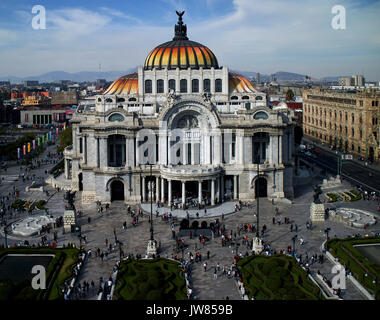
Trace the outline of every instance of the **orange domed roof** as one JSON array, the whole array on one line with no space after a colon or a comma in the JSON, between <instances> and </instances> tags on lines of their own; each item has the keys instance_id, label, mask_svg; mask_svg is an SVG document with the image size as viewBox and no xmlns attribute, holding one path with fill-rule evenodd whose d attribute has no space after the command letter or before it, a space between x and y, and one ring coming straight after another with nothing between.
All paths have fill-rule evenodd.
<instances>
[{"instance_id":1,"label":"orange domed roof","mask_svg":"<svg viewBox=\"0 0 380 320\"><path fill-rule=\"evenodd\" d=\"M148 55L145 61L144 68L146 71L154 68L161 69L165 68L172 69L180 68L185 69L190 68L194 69L203 68L209 69L213 67L215 68L219 68L217 60L212 51L207 47L194 41L186 40L173 40L160 45L153 49Z\"/></svg>"},{"instance_id":2,"label":"orange domed roof","mask_svg":"<svg viewBox=\"0 0 380 320\"><path fill-rule=\"evenodd\" d=\"M229 93L254 93L258 92L253 86L249 80L243 76L239 74L231 72L229 72Z\"/></svg>"},{"instance_id":3,"label":"orange domed roof","mask_svg":"<svg viewBox=\"0 0 380 320\"><path fill-rule=\"evenodd\" d=\"M103 94L138 94L138 72L130 74L121 77L114 81L107 89Z\"/></svg>"},{"instance_id":4,"label":"orange domed roof","mask_svg":"<svg viewBox=\"0 0 380 320\"><path fill-rule=\"evenodd\" d=\"M167 68L170 69L174 69L178 68L183 69L191 68L193 69L204 68L209 69L213 67L215 68L219 68L217 59L211 50L207 47L199 43L189 40L187 36L187 27L183 24L182 19L183 11L182 13L176 12L179 17L178 23L175 27L175 35L173 40L162 44L153 49L148 55L145 61L144 68L146 70L150 70L154 68L161 69Z\"/></svg>"}]
</instances>

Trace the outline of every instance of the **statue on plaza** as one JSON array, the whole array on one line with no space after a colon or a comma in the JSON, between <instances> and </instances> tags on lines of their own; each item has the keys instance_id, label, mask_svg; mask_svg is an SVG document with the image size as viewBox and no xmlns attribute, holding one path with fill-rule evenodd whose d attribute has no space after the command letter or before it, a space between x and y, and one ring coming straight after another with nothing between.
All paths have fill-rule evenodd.
<instances>
[{"instance_id":1,"label":"statue on plaza","mask_svg":"<svg viewBox=\"0 0 380 320\"><path fill-rule=\"evenodd\" d=\"M312 201L316 204L318 204L322 203L320 199L319 200L319 196L322 194L321 187L318 185L317 185L313 188L314 192L314 196L313 194L314 200Z\"/></svg>"}]
</instances>

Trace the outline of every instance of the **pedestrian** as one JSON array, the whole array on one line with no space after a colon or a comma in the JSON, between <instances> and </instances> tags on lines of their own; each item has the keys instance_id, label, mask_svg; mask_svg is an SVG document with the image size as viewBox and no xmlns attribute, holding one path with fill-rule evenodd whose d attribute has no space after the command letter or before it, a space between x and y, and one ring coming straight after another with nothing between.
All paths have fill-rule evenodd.
<instances>
[{"instance_id":1,"label":"pedestrian","mask_svg":"<svg viewBox=\"0 0 380 320\"><path fill-rule=\"evenodd\" d=\"M293 224L291 224L290 229L291 233L293 230Z\"/></svg>"},{"instance_id":2,"label":"pedestrian","mask_svg":"<svg viewBox=\"0 0 380 320\"><path fill-rule=\"evenodd\" d=\"M91 221L91 217L88 217L88 223L89 225Z\"/></svg>"},{"instance_id":3,"label":"pedestrian","mask_svg":"<svg viewBox=\"0 0 380 320\"><path fill-rule=\"evenodd\" d=\"M207 270L207 262L204 262L203 266L204 268L204 272L208 271Z\"/></svg>"},{"instance_id":4,"label":"pedestrian","mask_svg":"<svg viewBox=\"0 0 380 320\"><path fill-rule=\"evenodd\" d=\"M272 220L272 224L275 224L275 217L273 217Z\"/></svg>"},{"instance_id":5,"label":"pedestrian","mask_svg":"<svg viewBox=\"0 0 380 320\"><path fill-rule=\"evenodd\" d=\"M217 269L215 266L214 270L214 274L212 275L214 275L214 279L217 279Z\"/></svg>"},{"instance_id":6,"label":"pedestrian","mask_svg":"<svg viewBox=\"0 0 380 320\"><path fill-rule=\"evenodd\" d=\"M207 258L209 261L210 255L210 251L207 251Z\"/></svg>"}]
</instances>

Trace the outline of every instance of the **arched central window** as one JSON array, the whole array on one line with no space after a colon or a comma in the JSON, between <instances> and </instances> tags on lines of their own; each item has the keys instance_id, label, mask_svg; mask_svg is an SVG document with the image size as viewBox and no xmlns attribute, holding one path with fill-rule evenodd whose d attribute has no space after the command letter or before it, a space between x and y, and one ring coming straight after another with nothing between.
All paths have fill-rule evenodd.
<instances>
[{"instance_id":1,"label":"arched central window","mask_svg":"<svg viewBox=\"0 0 380 320\"><path fill-rule=\"evenodd\" d=\"M157 93L164 93L164 80L160 79L158 80L157 81Z\"/></svg>"},{"instance_id":2,"label":"arched central window","mask_svg":"<svg viewBox=\"0 0 380 320\"><path fill-rule=\"evenodd\" d=\"M204 92L210 92L210 79L204 79Z\"/></svg>"},{"instance_id":3,"label":"arched central window","mask_svg":"<svg viewBox=\"0 0 380 320\"><path fill-rule=\"evenodd\" d=\"M174 79L170 79L168 85L169 85L169 89L172 89L175 93L176 89L175 79L174 81Z\"/></svg>"},{"instance_id":4,"label":"arched central window","mask_svg":"<svg viewBox=\"0 0 380 320\"><path fill-rule=\"evenodd\" d=\"M183 93L187 93L187 80L185 79L181 79L180 82L180 92Z\"/></svg>"},{"instance_id":5,"label":"arched central window","mask_svg":"<svg viewBox=\"0 0 380 320\"><path fill-rule=\"evenodd\" d=\"M152 93L152 80L145 80L145 93Z\"/></svg>"},{"instance_id":6,"label":"arched central window","mask_svg":"<svg viewBox=\"0 0 380 320\"><path fill-rule=\"evenodd\" d=\"M193 79L192 82L192 92L194 93L198 93L199 91L199 80L197 79Z\"/></svg>"}]
</instances>

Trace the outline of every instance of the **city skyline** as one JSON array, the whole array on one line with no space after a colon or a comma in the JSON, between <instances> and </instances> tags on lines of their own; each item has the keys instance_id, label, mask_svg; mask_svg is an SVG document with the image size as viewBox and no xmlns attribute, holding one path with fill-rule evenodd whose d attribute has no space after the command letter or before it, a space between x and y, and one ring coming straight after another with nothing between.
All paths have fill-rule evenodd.
<instances>
[{"instance_id":1,"label":"city skyline","mask_svg":"<svg viewBox=\"0 0 380 320\"><path fill-rule=\"evenodd\" d=\"M264 3L254 0L229 0L187 1L161 0L137 3L130 1L109 1L105 4L100 1L81 1L79 5L73 1L67 1L63 4L57 1L42 1L35 3L28 1L19 1L15 4L7 1L0 5L0 57L1 61L0 72L1 77L11 76L22 77L33 76L56 70L63 70L67 72L92 71L105 71L124 70L144 64L143 60L152 48L161 43L172 39L177 18L174 10L185 10L184 21L188 28L188 38L206 45L215 53L221 66L227 65L232 69L272 74L280 70L308 75L316 78L357 74L363 74L368 81L380 80L380 45L376 33L380 24L376 18L380 10L380 2L351 0L340 1L287 1L271 0ZM330 23L334 17L331 9L336 5L343 5L346 11L346 30L334 30ZM32 26L33 15L32 7L41 4L46 10L46 30L35 30Z\"/></svg>"}]
</instances>

